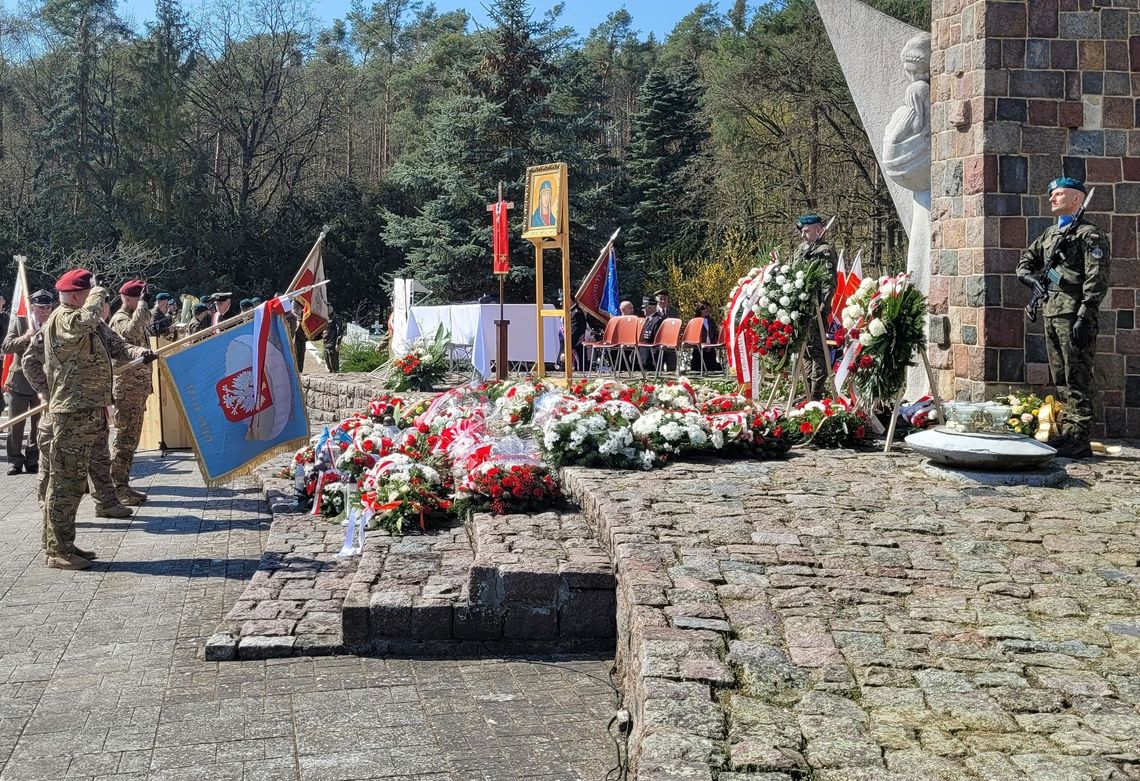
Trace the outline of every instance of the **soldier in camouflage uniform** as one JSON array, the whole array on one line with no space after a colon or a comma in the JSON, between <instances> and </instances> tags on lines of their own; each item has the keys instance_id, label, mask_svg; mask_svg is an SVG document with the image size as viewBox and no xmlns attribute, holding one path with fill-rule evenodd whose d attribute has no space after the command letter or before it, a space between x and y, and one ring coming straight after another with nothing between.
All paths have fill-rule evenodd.
<instances>
[{"instance_id":1,"label":"soldier in camouflage uniform","mask_svg":"<svg viewBox=\"0 0 1140 781\"><path fill-rule=\"evenodd\" d=\"M833 247L821 239L825 228L821 216L810 214L798 218L797 225L803 241L795 253L795 262L806 260L820 262L824 275L820 295L820 305L829 308L836 286L836 276L838 257ZM805 368L805 377L809 398L816 400L824 398L827 373L827 362L831 357L826 354L814 326L808 328Z\"/></svg>"},{"instance_id":2,"label":"soldier in camouflage uniform","mask_svg":"<svg viewBox=\"0 0 1140 781\"><path fill-rule=\"evenodd\" d=\"M1062 231L1074 221L1087 196L1084 184L1075 178L1063 177L1051 183L1048 191L1052 212L1059 222L1051 226L1024 251L1017 268L1018 279L1035 291L1047 294L1043 307L1046 347L1053 379L1064 408L1061 415L1061 440L1055 443L1060 455L1081 459L1091 455L1089 441L1093 411L1095 350L1098 328L1098 312L1109 286L1110 243L1106 233L1083 217L1067 234Z\"/></svg>"},{"instance_id":3,"label":"soldier in camouflage uniform","mask_svg":"<svg viewBox=\"0 0 1140 781\"><path fill-rule=\"evenodd\" d=\"M92 274L84 269L75 269L63 275L56 284L62 303L44 326L44 363L48 388L48 411L52 417L53 440L50 448L48 481L44 511L46 562L49 567L61 569L87 569L95 553L75 547L75 515L86 486L92 448L107 436L107 406L112 402L112 375L111 358L153 360L154 354L149 351L123 345L121 340L110 346L100 335L103 308L107 300L107 290L95 286Z\"/></svg>"},{"instance_id":4,"label":"soldier in camouflage uniform","mask_svg":"<svg viewBox=\"0 0 1140 781\"><path fill-rule=\"evenodd\" d=\"M111 475L119 501L126 505L140 505L147 495L130 487L129 479L134 457L140 438L146 401L152 390L152 371L149 365L128 366L126 362L116 360L115 364L118 371L114 379L113 394L116 410L116 430L111 461ZM146 303L141 297L145 289L145 282L133 280L123 284L119 290L123 307L111 318L110 327L125 343L144 349L149 347L147 336L153 319Z\"/></svg>"},{"instance_id":5,"label":"soldier in camouflage uniform","mask_svg":"<svg viewBox=\"0 0 1140 781\"><path fill-rule=\"evenodd\" d=\"M104 437L93 445L88 468L90 491L95 501L96 517L127 518L133 513L118 500L111 474L111 463L108 440ZM22 357L22 369L29 383L44 402L48 397L48 385L44 363L45 359L43 336L44 332L41 328L34 336L32 341ZM49 412L44 412L36 435L40 454L37 494L41 509L45 502L47 485L50 472L49 454L53 436L52 418ZM98 334L107 346L109 354L122 354L128 346L104 323L99 323Z\"/></svg>"}]
</instances>

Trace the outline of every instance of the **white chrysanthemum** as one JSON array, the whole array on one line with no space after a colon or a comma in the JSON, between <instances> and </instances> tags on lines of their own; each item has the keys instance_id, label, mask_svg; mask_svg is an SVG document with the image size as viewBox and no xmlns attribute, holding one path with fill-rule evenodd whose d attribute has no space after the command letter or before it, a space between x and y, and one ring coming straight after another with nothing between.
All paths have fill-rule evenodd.
<instances>
[{"instance_id":1,"label":"white chrysanthemum","mask_svg":"<svg viewBox=\"0 0 1140 781\"><path fill-rule=\"evenodd\" d=\"M881 319L875 317L868 326L868 329L873 337L877 338L883 336L886 331L885 325Z\"/></svg>"},{"instance_id":2,"label":"white chrysanthemum","mask_svg":"<svg viewBox=\"0 0 1140 781\"><path fill-rule=\"evenodd\" d=\"M791 299L787 296L782 296L779 300L780 306L785 308L791 305Z\"/></svg>"},{"instance_id":3,"label":"white chrysanthemum","mask_svg":"<svg viewBox=\"0 0 1140 781\"><path fill-rule=\"evenodd\" d=\"M792 322L791 318L786 312L778 318L780 323L784 325L788 325Z\"/></svg>"},{"instance_id":4,"label":"white chrysanthemum","mask_svg":"<svg viewBox=\"0 0 1140 781\"><path fill-rule=\"evenodd\" d=\"M782 273L776 277L776 283L782 286L787 282L787 278Z\"/></svg>"},{"instance_id":5,"label":"white chrysanthemum","mask_svg":"<svg viewBox=\"0 0 1140 781\"><path fill-rule=\"evenodd\" d=\"M859 337L859 342L864 346L869 346L874 342L874 338L868 331L863 331Z\"/></svg>"},{"instance_id":6,"label":"white chrysanthemum","mask_svg":"<svg viewBox=\"0 0 1140 781\"><path fill-rule=\"evenodd\" d=\"M773 314L777 312L778 308L775 303L770 303L767 308L769 313Z\"/></svg>"}]
</instances>

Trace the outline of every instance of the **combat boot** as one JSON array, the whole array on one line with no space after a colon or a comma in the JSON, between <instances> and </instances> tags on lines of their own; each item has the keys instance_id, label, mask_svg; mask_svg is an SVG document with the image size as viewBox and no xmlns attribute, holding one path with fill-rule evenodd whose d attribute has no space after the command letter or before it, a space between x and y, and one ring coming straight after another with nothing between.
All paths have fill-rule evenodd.
<instances>
[{"instance_id":1,"label":"combat boot","mask_svg":"<svg viewBox=\"0 0 1140 781\"><path fill-rule=\"evenodd\" d=\"M117 495L118 502L123 506L134 507L141 505L143 500L132 494L124 491L119 491Z\"/></svg>"},{"instance_id":2,"label":"combat boot","mask_svg":"<svg viewBox=\"0 0 1140 781\"><path fill-rule=\"evenodd\" d=\"M141 502L145 501L147 499L147 495L145 492L139 491L128 485L124 490L126 494L136 498Z\"/></svg>"},{"instance_id":3,"label":"combat boot","mask_svg":"<svg viewBox=\"0 0 1140 781\"><path fill-rule=\"evenodd\" d=\"M64 570L84 570L91 567L91 562L80 556L73 554L47 553L45 559L46 567Z\"/></svg>"},{"instance_id":4,"label":"combat boot","mask_svg":"<svg viewBox=\"0 0 1140 781\"><path fill-rule=\"evenodd\" d=\"M1061 442L1056 445L1057 455L1061 457L1073 459L1081 459L1092 457L1092 452L1089 440L1078 435L1065 435Z\"/></svg>"},{"instance_id":5,"label":"combat boot","mask_svg":"<svg viewBox=\"0 0 1140 781\"><path fill-rule=\"evenodd\" d=\"M133 512L124 505L116 503L112 505L96 505L95 513L96 517L107 518L127 518L132 517Z\"/></svg>"},{"instance_id":6,"label":"combat boot","mask_svg":"<svg viewBox=\"0 0 1140 781\"><path fill-rule=\"evenodd\" d=\"M98 555L95 551L83 549L73 545L71 553L75 555L91 561L98 560Z\"/></svg>"}]
</instances>

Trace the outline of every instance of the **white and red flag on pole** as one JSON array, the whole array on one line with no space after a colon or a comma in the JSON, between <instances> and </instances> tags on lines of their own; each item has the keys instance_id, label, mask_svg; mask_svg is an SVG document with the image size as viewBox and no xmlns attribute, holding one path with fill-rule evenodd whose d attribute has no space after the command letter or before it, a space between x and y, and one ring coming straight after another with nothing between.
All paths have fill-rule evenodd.
<instances>
[{"instance_id":1,"label":"white and red flag on pole","mask_svg":"<svg viewBox=\"0 0 1140 781\"><path fill-rule=\"evenodd\" d=\"M15 256L18 266L16 278L10 304L12 311L12 317L24 318L30 329L32 324L30 299L23 256ZM0 372L0 387L7 388L10 371L18 356L14 354L4 354L2 368ZM0 339L6 338L6 334L0 334Z\"/></svg>"},{"instance_id":2,"label":"white and red flag on pole","mask_svg":"<svg viewBox=\"0 0 1140 781\"><path fill-rule=\"evenodd\" d=\"M300 326L309 339L315 339L325 328L329 319L329 309L326 290L320 283L325 282L325 273L323 259L323 242L328 230L322 230L316 242L311 249L287 290L286 295L303 288L313 288L295 297L302 304L303 312L300 318Z\"/></svg>"}]
</instances>

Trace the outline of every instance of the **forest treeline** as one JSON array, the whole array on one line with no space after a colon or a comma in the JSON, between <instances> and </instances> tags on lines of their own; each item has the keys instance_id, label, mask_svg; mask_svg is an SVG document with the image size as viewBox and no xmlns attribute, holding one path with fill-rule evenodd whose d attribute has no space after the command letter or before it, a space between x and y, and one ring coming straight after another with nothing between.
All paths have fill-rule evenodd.
<instances>
[{"instance_id":1,"label":"forest treeline","mask_svg":"<svg viewBox=\"0 0 1140 781\"><path fill-rule=\"evenodd\" d=\"M387 280L402 274L421 279L440 300L468 300L491 289L489 204L501 180L521 222L525 166L563 160L570 166L572 267L580 275L616 226L624 228L618 247L623 295L637 295L668 280L743 263L770 245L791 245L790 218L809 210L842 214L837 240L882 267L901 262L906 241L817 12L807 0L735 4L724 14L712 3L697 4L662 41L639 32L638 20L617 9L583 37L561 23L559 9L540 15L524 0L491 0L488 23L477 26L465 11L441 12L419 0L357 3L346 18L322 29L305 0L219 0L190 13L175 0L158 0L154 19L137 32L117 16L113 0L49 0L0 17L0 255L26 254L37 286L62 267L82 262L111 282L142 274L162 288L199 295L223 288L242 296L280 292L324 224L329 226L326 259L334 305L367 322L387 309ZM929 1L877 0L872 4L921 28L929 24ZM530 290L532 248L515 238L511 286L519 298ZM10 290L11 263L0 264L0 285Z\"/></svg>"}]
</instances>

